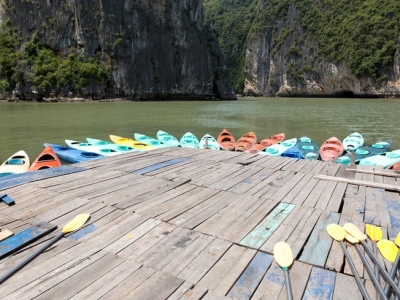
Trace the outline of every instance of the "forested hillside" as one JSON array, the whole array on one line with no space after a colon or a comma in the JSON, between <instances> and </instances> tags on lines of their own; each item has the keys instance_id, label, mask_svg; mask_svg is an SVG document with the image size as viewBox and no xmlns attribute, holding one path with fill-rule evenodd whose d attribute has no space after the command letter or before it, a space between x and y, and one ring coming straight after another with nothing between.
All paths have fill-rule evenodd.
<instances>
[{"instance_id":1,"label":"forested hillside","mask_svg":"<svg viewBox=\"0 0 400 300\"><path fill-rule=\"evenodd\" d=\"M286 85L301 91L312 80L318 85L324 85L324 80L329 75L326 70L333 64L342 77L344 72L359 84L375 88L368 92L380 94L379 90L389 91L385 86L391 82L396 83L399 79L400 0L326 0L249 0L245 1L229 0L204 0L206 22L216 33L226 56L229 73L235 85L236 91L246 90L246 85L251 85L255 94L272 94ZM332 92L342 92L335 88L331 88ZM281 78L285 74L286 82ZM355 94L360 91L350 90ZM344 89L351 89L350 85Z\"/></svg>"}]
</instances>

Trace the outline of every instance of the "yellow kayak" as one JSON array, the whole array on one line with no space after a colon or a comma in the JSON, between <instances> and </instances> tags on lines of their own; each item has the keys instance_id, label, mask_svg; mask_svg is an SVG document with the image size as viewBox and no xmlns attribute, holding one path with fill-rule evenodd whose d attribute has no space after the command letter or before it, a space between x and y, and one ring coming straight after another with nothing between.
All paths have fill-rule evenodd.
<instances>
[{"instance_id":1,"label":"yellow kayak","mask_svg":"<svg viewBox=\"0 0 400 300\"><path fill-rule=\"evenodd\" d=\"M136 149L146 151L156 149L156 147L151 146L145 143L139 142L130 138L126 138L118 136L112 135L110 135L110 137L111 141L117 144L128 146L132 147Z\"/></svg>"},{"instance_id":2,"label":"yellow kayak","mask_svg":"<svg viewBox=\"0 0 400 300\"><path fill-rule=\"evenodd\" d=\"M28 156L25 151L21 150L20 150L13 155L5 161L3 163L0 167L0 177L15 174L26 172L27 172L30 166L30 161Z\"/></svg>"}]
</instances>

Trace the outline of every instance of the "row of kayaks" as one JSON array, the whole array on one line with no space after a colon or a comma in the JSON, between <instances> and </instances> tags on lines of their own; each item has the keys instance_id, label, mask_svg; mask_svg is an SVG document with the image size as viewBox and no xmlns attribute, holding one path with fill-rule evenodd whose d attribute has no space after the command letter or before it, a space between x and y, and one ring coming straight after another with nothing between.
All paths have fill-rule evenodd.
<instances>
[{"instance_id":1,"label":"row of kayaks","mask_svg":"<svg viewBox=\"0 0 400 300\"><path fill-rule=\"evenodd\" d=\"M309 137L303 135L299 138L285 139L285 133L280 133L258 141L254 132L248 132L237 140L233 136L227 129L223 129L216 139L207 133L200 140L193 134L189 132L185 133L179 140L165 131L158 130L156 139L139 133L134 133L134 139L110 135L110 141L91 138L86 138L85 142L70 140L65 140L66 146L61 145L45 143L45 149L34 161L31 166L28 155L22 150L14 154L0 165L0 177L19 173L56 167L61 165L60 159L70 163L76 163L136 151L145 151L165 147L180 147L235 151L287 157L302 159L320 159L324 161L350 165L353 156L355 164L374 166L378 165L400 171L400 150L389 151L391 144L390 140L379 142L365 146L363 136L356 132L351 134L342 141L335 137L328 138L320 147Z\"/></svg>"}]
</instances>

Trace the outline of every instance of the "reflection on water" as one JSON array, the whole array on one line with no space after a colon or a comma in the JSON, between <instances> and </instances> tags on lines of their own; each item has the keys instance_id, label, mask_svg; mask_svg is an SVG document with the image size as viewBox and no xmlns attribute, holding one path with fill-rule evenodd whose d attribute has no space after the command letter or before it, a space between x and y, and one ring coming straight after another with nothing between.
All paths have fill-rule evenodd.
<instances>
[{"instance_id":1,"label":"reflection on water","mask_svg":"<svg viewBox=\"0 0 400 300\"><path fill-rule=\"evenodd\" d=\"M40 153L45 142L63 144L65 139L84 141L86 137L109 140L110 134L133 138L135 132L155 137L157 131L161 129L179 138L188 130L200 138L207 133L216 137L225 127L237 138L249 131L255 132L260 140L283 131L288 139L306 134L320 145L331 136L335 136L342 140L351 133L356 131L362 134L368 144L387 139L393 139L392 149L400 149L400 119L397 115L400 105L400 100L376 99L329 99L307 98L241 98L237 101L209 101L131 102L79 103L0 103L1 126L0 131L0 161L3 161L18 150L25 150L32 160Z\"/></svg>"}]
</instances>

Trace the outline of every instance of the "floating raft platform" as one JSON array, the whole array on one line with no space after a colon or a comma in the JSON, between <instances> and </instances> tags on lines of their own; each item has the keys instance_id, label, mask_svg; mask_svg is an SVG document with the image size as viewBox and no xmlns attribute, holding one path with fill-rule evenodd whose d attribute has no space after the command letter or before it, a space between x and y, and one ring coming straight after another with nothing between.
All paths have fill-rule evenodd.
<instances>
[{"instance_id":1,"label":"floating raft platform","mask_svg":"<svg viewBox=\"0 0 400 300\"><path fill-rule=\"evenodd\" d=\"M4 273L59 232L62 227L80 213L90 213L91 217L82 229L66 236L11 277L0 286L2 299L255 299L286 299L285 275L274 260L272 253L274 244L285 240L291 247L295 260L290 270L294 299L362 299L339 244L327 235L326 226L331 223L353 223L363 230L366 223L382 226L385 238L394 238L400 230L400 212L399 177L391 171L368 167L352 167L331 163L245 153L183 148L165 148L143 153L135 152L83 163L6 177L0 181L0 194L6 194L16 202L10 206L0 201L0 226L17 234L41 222L57 225L59 228L1 259L0 274ZM353 245L346 245L373 300L376 296L376 292ZM391 263L384 262L387 269L391 269Z\"/></svg>"}]
</instances>

